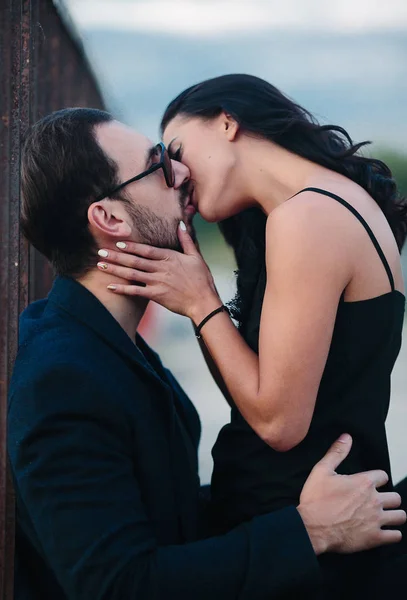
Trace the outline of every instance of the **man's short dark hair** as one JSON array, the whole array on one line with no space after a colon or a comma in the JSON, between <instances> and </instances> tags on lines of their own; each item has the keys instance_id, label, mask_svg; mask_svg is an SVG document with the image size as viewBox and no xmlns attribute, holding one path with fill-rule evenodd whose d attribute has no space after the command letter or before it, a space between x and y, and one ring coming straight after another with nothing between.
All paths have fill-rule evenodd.
<instances>
[{"instance_id":1,"label":"man's short dark hair","mask_svg":"<svg viewBox=\"0 0 407 600\"><path fill-rule=\"evenodd\" d=\"M87 214L88 209L98 196L107 190L112 189L118 184L118 171L117 164L105 154L95 138L95 126L112 121L113 117L108 113L100 110L87 108L68 108L55 112L39 121L29 130L22 150L22 204L21 227L25 236L52 264L57 274L75 276L82 275L94 265L96 252L95 243L89 230Z\"/></svg>"}]
</instances>

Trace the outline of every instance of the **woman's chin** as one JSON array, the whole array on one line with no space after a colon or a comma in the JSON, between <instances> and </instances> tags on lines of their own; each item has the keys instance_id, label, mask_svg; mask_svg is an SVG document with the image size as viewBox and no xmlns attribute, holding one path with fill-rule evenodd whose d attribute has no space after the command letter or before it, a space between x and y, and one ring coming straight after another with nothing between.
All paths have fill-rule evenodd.
<instances>
[{"instance_id":1,"label":"woman's chin","mask_svg":"<svg viewBox=\"0 0 407 600\"><path fill-rule=\"evenodd\" d=\"M207 222L212 223L216 223L225 219L229 216L225 203L221 195L211 196L208 194L198 196L198 198L196 193L194 196L194 205L201 218Z\"/></svg>"},{"instance_id":2,"label":"woman's chin","mask_svg":"<svg viewBox=\"0 0 407 600\"><path fill-rule=\"evenodd\" d=\"M216 210L215 206L205 206L203 203L198 209L199 214L203 220L204 219L207 222L211 223L215 223L223 219L219 217L219 212L220 211Z\"/></svg>"}]
</instances>

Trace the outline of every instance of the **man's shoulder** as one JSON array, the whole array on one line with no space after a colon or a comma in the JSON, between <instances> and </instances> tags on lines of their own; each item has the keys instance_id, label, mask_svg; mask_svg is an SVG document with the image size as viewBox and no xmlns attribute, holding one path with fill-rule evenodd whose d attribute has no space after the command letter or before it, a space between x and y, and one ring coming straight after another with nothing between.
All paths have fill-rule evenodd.
<instances>
[{"instance_id":1,"label":"man's shoulder","mask_svg":"<svg viewBox=\"0 0 407 600\"><path fill-rule=\"evenodd\" d=\"M8 400L8 428L10 439L16 439L27 431L31 431L39 423L47 421L51 423L59 422L63 415L76 415L76 418L86 418L90 415L98 415L98 418L108 420L112 427L123 420L124 411L118 411L117 402L114 394L117 383L116 375L120 378L120 362L115 363L113 356L106 345L84 326L73 319L64 319L55 314L42 320L19 347L9 387Z\"/></svg>"},{"instance_id":2,"label":"man's shoulder","mask_svg":"<svg viewBox=\"0 0 407 600\"><path fill-rule=\"evenodd\" d=\"M96 389L100 380L101 365L109 363L111 368L116 356L104 341L95 334L93 330L70 315L47 305L47 300L32 303L22 314L20 321L20 333L19 346L14 366L12 378L10 385L9 396L21 395L26 396L28 390L38 388L45 391L48 386L59 380L61 392L83 385L92 386ZM112 371L117 371L121 361L113 365Z\"/></svg>"},{"instance_id":3,"label":"man's shoulder","mask_svg":"<svg viewBox=\"0 0 407 600\"><path fill-rule=\"evenodd\" d=\"M31 361L35 361L36 367L45 366L65 359L74 360L86 355L89 361L90 346L95 353L100 345L100 341L91 330L70 315L62 311L50 308L45 300L31 304L22 314L20 319L19 346L17 356L16 365L22 360L27 367Z\"/></svg>"}]
</instances>

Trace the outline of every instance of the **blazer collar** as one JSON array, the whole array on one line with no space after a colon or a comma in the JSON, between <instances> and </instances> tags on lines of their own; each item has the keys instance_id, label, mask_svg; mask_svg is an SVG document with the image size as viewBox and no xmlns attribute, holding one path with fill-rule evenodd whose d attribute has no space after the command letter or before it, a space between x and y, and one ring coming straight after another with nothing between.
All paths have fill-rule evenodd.
<instances>
[{"instance_id":1,"label":"blazer collar","mask_svg":"<svg viewBox=\"0 0 407 600\"><path fill-rule=\"evenodd\" d=\"M65 312L92 330L126 360L134 368L142 369L150 378L151 382L161 387L161 393L157 394L160 406L166 409L163 413L169 434L171 452L174 452L174 474L179 514L179 525L183 536L187 539L195 539L196 533L195 510L191 514L191 507L196 507L196 496L199 489L199 483L196 465L196 450L188 431L188 425L183 424L182 411L179 416L173 401L177 401L176 394L171 393L170 383L162 379L157 373L161 372L165 376L159 357L144 341L141 336L137 336L137 347L110 313L95 296L74 279L58 277L55 281L52 289L48 297L48 306L53 306ZM185 464L192 475L185 480ZM155 366L156 372L151 365Z\"/></svg>"},{"instance_id":2,"label":"blazer collar","mask_svg":"<svg viewBox=\"0 0 407 600\"><path fill-rule=\"evenodd\" d=\"M153 369L150 362L155 363L160 362L158 355L154 352L138 334L134 343L112 315L94 295L76 280L66 277L57 277L48 296L48 303L58 307L91 329L125 359L130 361L146 371L159 382L164 383Z\"/></svg>"}]
</instances>

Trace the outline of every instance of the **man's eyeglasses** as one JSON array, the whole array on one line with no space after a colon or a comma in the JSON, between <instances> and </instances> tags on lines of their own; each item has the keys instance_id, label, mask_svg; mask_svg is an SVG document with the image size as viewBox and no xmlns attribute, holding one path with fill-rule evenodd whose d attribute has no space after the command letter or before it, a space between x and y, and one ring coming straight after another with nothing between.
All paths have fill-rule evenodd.
<instances>
[{"instance_id":1,"label":"man's eyeglasses","mask_svg":"<svg viewBox=\"0 0 407 600\"><path fill-rule=\"evenodd\" d=\"M163 170L165 180L168 187L174 187L175 179L175 174L173 168L171 159L165 146L161 141L152 149L151 154L153 156L160 157L158 162L156 162L148 169L128 180L122 183L108 192L102 194L96 198L96 202L113 195L126 186L149 175L150 174L162 168Z\"/></svg>"}]
</instances>

